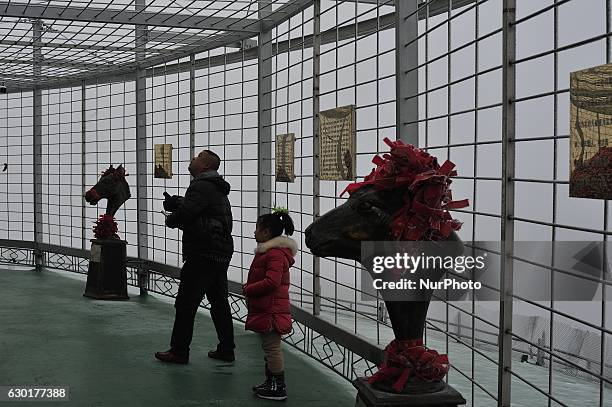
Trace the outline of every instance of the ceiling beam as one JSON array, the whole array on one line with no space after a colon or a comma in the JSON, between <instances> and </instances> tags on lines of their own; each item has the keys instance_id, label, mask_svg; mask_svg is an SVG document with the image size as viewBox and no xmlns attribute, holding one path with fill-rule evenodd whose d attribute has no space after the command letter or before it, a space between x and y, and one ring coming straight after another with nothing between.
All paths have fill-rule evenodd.
<instances>
[{"instance_id":1,"label":"ceiling beam","mask_svg":"<svg viewBox=\"0 0 612 407\"><path fill-rule=\"evenodd\" d=\"M112 63L102 64L87 62L82 62L73 60L71 61L63 59L62 60L44 59L38 63L42 66L45 66L55 68L68 68L86 70L97 70L110 68L114 66ZM0 65L34 65L34 61L32 60L0 59Z\"/></svg>"},{"instance_id":2,"label":"ceiling beam","mask_svg":"<svg viewBox=\"0 0 612 407\"><path fill-rule=\"evenodd\" d=\"M164 32L159 30L150 30L147 39L148 43L154 42L167 43L186 45L197 45L198 43L207 39L206 36L183 33ZM240 42L225 45L228 47L235 48L243 48L247 49L258 45L256 40L247 39Z\"/></svg>"},{"instance_id":3,"label":"ceiling beam","mask_svg":"<svg viewBox=\"0 0 612 407\"><path fill-rule=\"evenodd\" d=\"M77 44L73 44L66 42L62 43L46 42L40 42L42 48L55 48L78 49L97 51L122 52L134 52L134 47L123 46L109 46L95 45ZM33 45L31 41L15 41L2 39L4 40L0 40L0 46L9 46L30 47ZM149 52L156 52L153 47Z\"/></svg>"},{"instance_id":4,"label":"ceiling beam","mask_svg":"<svg viewBox=\"0 0 612 407\"><path fill-rule=\"evenodd\" d=\"M190 54L202 52L248 39L250 35L243 33L223 33L180 48L170 53L149 58L137 65L141 68L147 68L147 76L154 76L160 73L178 72L189 69L189 63L176 63L177 60ZM120 67L111 66L107 69L94 73L85 73L50 81L44 84L45 87L69 86L76 84L83 84L111 82L118 80L133 80L134 76L135 64L127 64ZM196 61L197 67L212 66L252 59L257 57L257 47L248 49L244 47L246 51L235 52ZM371 19L358 22L357 29L359 36L367 35L378 30L392 29L395 25L394 14L381 15L379 19ZM355 36L355 26L341 27L339 31L331 30L322 34L322 43L329 43ZM291 2L291 9L295 14L306 9L312 4L313 0L303 0ZM291 17L287 13L290 9L284 7L284 11L274 18L269 18L265 21L273 21L277 24ZM452 0L453 7L462 7L477 0ZM278 48L280 53L289 47L289 42L283 41L274 45L273 49ZM437 4L448 4L446 0L433 0L430 4L430 17L432 13L432 5ZM296 40L291 40L291 49L297 49L303 46ZM311 47L312 38L305 35L304 47ZM159 70L152 67L169 62L174 62L164 66ZM419 13L419 19L425 18L425 14ZM249 46L256 45L247 40Z\"/></svg>"},{"instance_id":5,"label":"ceiling beam","mask_svg":"<svg viewBox=\"0 0 612 407\"><path fill-rule=\"evenodd\" d=\"M83 84L95 84L101 81L109 82L121 77L124 80L133 80L135 72L137 68L147 68L169 62L175 63L177 59L187 57L192 53L200 53L248 39L251 34L239 33L224 33L224 34L211 37L206 42L202 42L189 46L182 47L169 54L158 55L137 63L136 61L118 66L98 67L96 71L85 72L64 77L55 77L45 81L41 86L45 88L52 88L66 86L73 86ZM27 86L20 89L8 89L9 93L30 89Z\"/></svg>"},{"instance_id":6,"label":"ceiling beam","mask_svg":"<svg viewBox=\"0 0 612 407\"><path fill-rule=\"evenodd\" d=\"M208 51L231 44L248 40L252 35L248 33L220 33L215 35L210 36L205 39L183 47L176 49L173 53L169 54L160 55L148 58L138 64L138 68L148 68L157 65L164 64L170 62L174 63L177 60L195 54ZM121 69L113 74L130 74L130 67L126 67L125 69ZM134 65L131 69L134 70Z\"/></svg>"},{"instance_id":7,"label":"ceiling beam","mask_svg":"<svg viewBox=\"0 0 612 407\"><path fill-rule=\"evenodd\" d=\"M82 43L74 44L67 42L60 43L52 42L42 42L40 47L47 48L72 49L77 50L99 51L114 52L135 52L136 48L133 46L115 46L93 45L89 45ZM20 41L1 39L0 42L0 46L7 46L30 47L33 45L31 41ZM149 53L173 53L177 48L170 49L168 48L158 48L149 44L146 50ZM170 39L171 35L166 35L167 39L165 42L172 42ZM198 40L202 40L202 37L198 35ZM181 44L181 42L177 41L175 42ZM185 42L184 44L189 44L189 42Z\"/></svg>"},{"instance_id":8,"label":"ceiling beam","mask_svg":"<svg viewBox=\"0 0 612 407\"><path fill-rule=\"evenodd\" d=\"M74 84L95 83L99 80L108 78L110 81L114 78L121 77L131 80L136 69L149 68L158 65L170 62L174 62L180 58L187 57L191 54L195 54L207 51L230 44L241 43L254 35L251 32L225 32L212 35L204 39L178 49L171 53L158 55L136 63L130 64L126 64L120 67L111 67L95 72L82 73L63 78L58 78L55 80L49 80L44 83L44 87L48 87L69 86ZM297 0L288 3L271 14L267 21L279 24L292 16L309 7L313 2L313 0ZM0 2L0 16L4 11L1 7L7 7L6 2ZM252 48L248 51L255 51L256 53L257 48ZM259 21L257 27L260 28ZM20 91L16 89L12 91Z\"/></svg>"},{"instance_id":9,"label":"ceiling beam","mask_svg":"<svg viewBox=\"0 0 612 407\"><path fill-rule=\"evenodd\" d=\"M191 44L198 41L204 40L208 37L206 35L181 32L176 33L171 31L165 31L153 29L149 29L147 36L147 42L158 42L162 43L183 44Z\"/></svg>"},{"instance_id":10,"label":"ceiling beam","mask_svg":"<svg viewBox=\"0 0 612 407\"><path fill-rule=\"evenodd\" d=\"M91 7L61 6L20 3L14 3L4 1L0 3L0 16L37 19L62 20L134 25L160 26L204 30L210 30L258 33L259 29L259 23L257 19L225 17L160 13L145 11L138 11L127 9L106 9Z\"/></svg>"},{"instance_id":11,"label":"ceiling beam","mask_svg":"<svg viewBox=\"0 0 612 407\"><path fill-rule=\"evenodd\" d=\"M355 2L355 1L359 3L375 5L386 6L395 6L395 0L346 0L344 1L351 2Z\"/></svg>"},{"instance_id":12,"label":"ceiling beam","mask_svg":"<svg viewBox=\"0 0 612 407\"><path fill-rule=\"evenodd\" d=\"M448 12L448 8L449 0L419 0L418 6L419 10L419 19L424 19L427 14L427 6L429 9L429 17L431 17ZM395 0L344 0L348 1L374 5L387 6L395 6ZM452 9L456 9L477 1L478 0L452 0ZM427 2L430 5L426 6Z\"/></svg>"},{"instance_id":13,"label":"ceiling beam","mask_svg":"<svg viewBox=\"0 0 612 407\"><path fill-rule=\"evenodd\" d=\"M36 78L38 78L33 75L25 74L17 74L11 73L4 72L0 73L0 81L11 80L12 78L19 79L25 79L32 80ZM40 75L39 78L48 79L54 78L52 76L44 75Z\"/></svg>"},{"instance_id":14,"label":"ceiling beam","mask_svg":"<svg viewBox=\"0 0 612 407\"><path fill-rule=\"evenodd\" d=\"M311 6L314 2L314 0L296 0L287 2L287 3L275 10L268 16L260 18L261 24L261 31L267 31L280 24Z\"/></svg>"},{"instance_id":15,"label":"ceiling beam","mask_svg":"<svg viewBox=\"0 0 612 407\"><path fill-rule=\"evenodd\" d=\"M258 50L256 41L247 40L243 51L233 52L202 59L196 61L196 69L204 68L256 59ZM391 29L395 24L395 13L389 13L376 18L365 20L358 23L357 36L364 36L380 30ZM355 37L355 25L342 26L338 32L334 29L321 33L321 44L326 44ZM147 77L186 71L190 69L190 62L183 62L164 66L158 69L151 67L147 69ZM286 52L289 47L293 50L302 49L302 43L297 39L289 41L283 41L273 44L273 54ZM101 73L100 77L91 79L85 78L83 84L93 84L103 82L112 82L117 80L117 75L109 72L109 74ZM312 47L312 36L307 34L304 38L304 48ZM78 83L80 79L74 78L60 81L67 85ZM134 80L133 73L128 71L121 78L125 80ZM172 60L177 61L174 54ZM214 43L209 46L214 47Z\"/></svg>"},{"instance_id":16,"label":"ceiling beam","mask_svg":"<svg viewBox=\"0 0 612 407\"><path fill-rule=\"evenodd\" d=\"M154 42L178 44L186 45L193 44L197 41L204 40L205 36L196 34L196 35L185 33L174 33L170 31L164 31L152 29L149 32L148 40ZM88 45L46 42L48 43L41 43L43 47L57 48L84 49L98 51L135 52L135 48L127 46L120 47L114 46ZM432 16L447 12L447 0L432 0L429 6L430 16ZM0 45L15 46L31 46L33 43L26 41L20 41L0 40ZM477 0L453 0L453 8L462 7ZM148 46L147 52L168 53L172 53L174 49L158 49ZM361 3L372 4L384 4L386 0L357 0ZM424 7L419 14L419 19L424 19L426 11ZM359 26L370 24L369 21L359 22ZM389 16L381 16L381 20L388 18ZM390 5L394 5L394 0L390 0ZM383 24L382 21L380 25L387 25L387 21ZM253 45L249 44L249 48Z\"/></svg>"},{"instance_id":17,"label":"ceiling beam","mask_svg":"<svg viewBox=\"0 0 612 407\"><path fill-rule=\"evenodd\" d=\"M432 17L448 12L449 0L421 0L417 7L420 8L419 12L419 19L424 20L427 16ZM474 3L478 0L452 0L451 5L452 10L460 8L472 3ZM425 5L429 1L429 5L425 7ZM430 12L427 15L427 10Z\"/></svg>"}]
</instances>

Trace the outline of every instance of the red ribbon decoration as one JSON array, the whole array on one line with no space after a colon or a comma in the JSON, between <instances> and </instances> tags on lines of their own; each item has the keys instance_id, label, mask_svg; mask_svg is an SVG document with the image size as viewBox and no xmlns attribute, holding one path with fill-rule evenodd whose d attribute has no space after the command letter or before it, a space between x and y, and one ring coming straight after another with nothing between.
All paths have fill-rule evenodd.
<instances>
[{"instance_id":1,"label":"red ribbon decoration","mask_svg":"<svg viewBox=\"0 0 612 407\"><path fill-rule=\"evenodd\" d=\"M469 200L453 201L450 187L451 181L450 177L457 175L453 162L446 160L441 167L434 156L409 144L405 144L400 140L395 141L385 138L384 142L391 148L390 152L382 156L376 155L371 161L377 166L363 181L349 184L341 194L347 192L351 195L360 188L366 185L374 185L380 189L388 189L404 186L408 189L404 197L404 205L393 217L390 234L394 240L440 240L448 237L452 231L458 231L461 227L462 223L452 218L448 210L463 208L469 206Z\"/></svg>"},{"instance_id":2,"label":"red ribbon decoration","mask_svg":"<svg viewBox=\"0 0 612 407\"><path fill-rule=\"evenodd\" d=\"M104 239L109 238L115 235L118 229L115 220L113 216L108 214L102 214L96 222L93 228L95 239Z\"/></svg>"},{"instance_id":3,"label":"red ribbon decoration","mask_svg":"<svg viewBox=\"0 0 612 407\"><path fill-rule=\"evenodd\" d=\"M380 189L405 187L404 204L394 215L390 227L390 235L395 240L410 240L415 241L443 239L461 228L462 223L452 218L448 210L463 208L469 205L468 199L453 202L450 187L451 181L450 177L456 176L455 164L447 160L440 167L436 158L412 145L405 144L400 140L392 141L385 137L384 142L391 148L390 153L374 157L372 161L377 167L361 182L349 184L341 195L347 192L351 194L366 185L374 185ZM385 357L379 371L367 380L371 384L382 382L392 382L392 390L401 393L409 379L413 377L423 381L441 380L448 372L450 365L447 355L442 355L435 351L424 347L422 339L393 341L385 348Z\"/></svg>"},{"instance_id":4,"label":"red ribbon decoration","mask_svg":"<svg viewBox=\"0 0 612 407\"><path fill-rule=\"evenodd\" d=\"M431 381L440 380L448 373L450 366L447 355L438 354L435 350L428 349L423 346L423 341L419 339L417 340L402 341L394 340L385 348L385 357L379 371L369 378L368 382L372 384L383 381L388 381L393 382L392 389L398 393L402 392L409 378L414 377L424 381Z\"/></svg>"}]
</instances>

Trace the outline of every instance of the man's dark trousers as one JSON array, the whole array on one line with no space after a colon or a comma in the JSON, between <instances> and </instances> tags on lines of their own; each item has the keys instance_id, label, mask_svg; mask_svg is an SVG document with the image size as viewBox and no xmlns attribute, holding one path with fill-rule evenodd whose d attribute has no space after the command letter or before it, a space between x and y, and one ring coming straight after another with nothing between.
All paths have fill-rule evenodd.
<instances>
[{"instance_id":1,"label":"man's dark trousers","mask_svg":"<svg viewBox=\"0 0 612 407\"><path fill-rule=\"evenodd\" d=\"M175 303L176 315L171 340L171 348L174 353L183 356L189 356L189 347L192 340L195 316L199 306L205 294L210 304L210 312L217 334L219 342L217 349L223 351L231 351L235 348L233 332L233 324L228 299L227 271L229 266L229 262L218 262L205 259L188 259L183 265L181 272L179 288Z\"/></svg>"}]
</instances>

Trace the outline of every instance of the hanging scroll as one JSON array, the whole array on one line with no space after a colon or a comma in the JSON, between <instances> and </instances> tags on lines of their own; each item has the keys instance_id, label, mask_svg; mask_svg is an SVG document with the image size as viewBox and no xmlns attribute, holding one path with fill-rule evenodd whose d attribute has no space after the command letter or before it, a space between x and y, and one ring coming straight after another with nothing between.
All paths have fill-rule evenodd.
<instances>
[{"instance_id":1,"label":"hanging scroll","mask_svg":"<svg viewBox=\"0 0 612 407\"><path fill-rule=\"evenodd\" d=\"M601 199L612 199L612 63L571 73L570 78L570 170L569 197L575 197Z\"/></svg>"},{"instance_id":2,"label":"hanging scroll","mask_svg":"<svg viewBox=\"0 0 612 407\"><path fill-rule=\"evenodd\" d=\"M276 135L275 153L276 169L276 182L294 182L295 177L294 166L294 154L295 136L294 133Z\"/></svg>"},{"instance_id":3,"label":"hanging scroll","mask_svg":"<svg viewBox=\"0 0 612 407\"><path fill-rule=\"evenodd\" d=\"M154 171L154 178L171 179L172 177L172 144L156 144L154 147L155 156Z\"/></svg>"},{"instance_id":4,"label":"hanging scroll","mask_svg":"<svg viewBox=\"0 0 612 407\"><path fill-rule=\"evenodd\" d=\"M319 128L321 152L320 153L320 180L340 180L355 181L356 158L355 151L355 128L356 126L355 105L349 105L320 112L320 128Z\"/></svg>"}]
</instances>

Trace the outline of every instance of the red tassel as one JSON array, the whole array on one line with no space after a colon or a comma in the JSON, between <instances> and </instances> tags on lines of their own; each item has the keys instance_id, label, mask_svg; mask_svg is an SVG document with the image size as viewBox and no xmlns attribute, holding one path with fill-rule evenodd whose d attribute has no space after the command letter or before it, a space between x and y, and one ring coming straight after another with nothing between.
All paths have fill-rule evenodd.
<instances>
[{"instance_id":1,"label":"red tassel","mask_svg":"<svg viewBox=\"0 0 612 407\"><path fill-rule=\"evenodd\" d=\"M469 202L468 198L463 200L457 201L451 201L444 205L444 209L457 209L464 208L468 206L469 206Z\"/></svg>"},{"instance_id":2,"label":"red tassel","mask_svg":"<svg viewBox=\"0 0 612 407\"><path fill-rule=\"evenodd\" d=\"M102 214L99 218L95 223L95 225L93 229L95 238L100 239L104 239L109 238L115 235L117 231L117 224L113 216L106 214Z\"/></svg>"},{"instance_id":3,"label":"red tassel","mask_svg":"<svg viewBox=\"0 0 612 407\"><path fill-rule=\"evenodd\" d=\"M403 391L404 387L412 372L410 368L405 368L397 380L392 387L395 392L400 393Z\"/></svg>"},{"instance_id":4,"label":"red tassel","mask_svg":"<svg viewBox=\"0 0 612 407\"><path fill-rule=\"evenodd\" d=\"M426 349L423 345L422 339L399 341L394 339L385 349L383 362L379 367L379 371L369 378L368 381L371 385L380 382L392 382L391 389L398 393L403 392L406 384L412 376L422 381L430 381L441 380L447 373L450 367L447 355L441 355L434 350Z\"/></svg>"},{"instance_id":5,"label":"red tassel","mask_svg":"<svg viewBox=\"0 0 612 407\"><path fill-rule=\"evenodd\" d=\"M390 237L397 240L435 240L449 235L452 230L459 230L462 224L451 217L448 210L463 208L469 205L469 200L453 201L449 186L451 182L450 177L456 175L455 164L447 160L440 167L436 158L412 145L404 143L400 140L393 141L388 138L382 139L390 149L389 153L374 156L372 161L376 166L363 181L350 184L341 192L340 197L347 192L351 195L360 188L366 185L374 185L380 189L387 189L405 186L408 187L404 199L404 207L394 216L390 229Z\"/></svg>"},{"instance_id":6,"label":"red tassel","mask_svg":"<svg viewBox=\"0 0 612 407\"><path fill-rule=\"evenodd\" d=\"M385 160L381 157L379 155L375 155L373 159L372 158L372 163L373 163L378 166L382 166L385 162Z\"/></svg>"},{"instance_id":7,"label":"red tassel","mask_svg":"<svg viewBox=\"0 0 612 407\"><path fill-rule=\"evenodd\" d=\"M454 168L455 166L455 164L448 160L446 160L440 168L439 171L439 173L444 175L449 176Z\"/></svg>"},{"instance_id":8,"label":"red tassel","mask_svg":"<svg viewBox=\"0 0 612 407\"><path fill-rule=\"evenodd\" d=\"M383 140L385 143L386 144L391 148L393 148L395 144L394 142L389 139L390 138L385 137Z\"/></svg>"}]
</instances>

